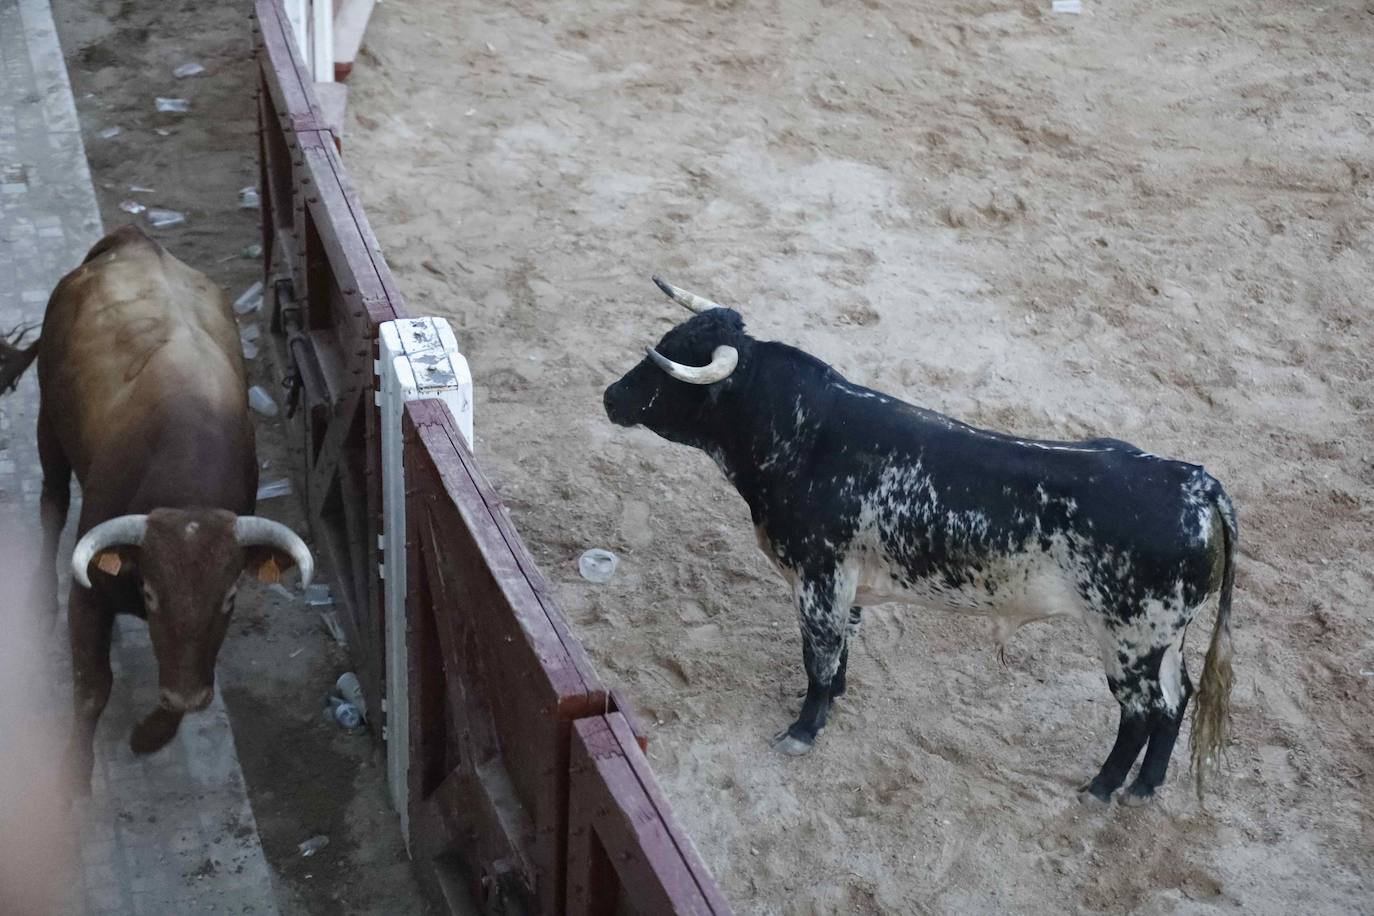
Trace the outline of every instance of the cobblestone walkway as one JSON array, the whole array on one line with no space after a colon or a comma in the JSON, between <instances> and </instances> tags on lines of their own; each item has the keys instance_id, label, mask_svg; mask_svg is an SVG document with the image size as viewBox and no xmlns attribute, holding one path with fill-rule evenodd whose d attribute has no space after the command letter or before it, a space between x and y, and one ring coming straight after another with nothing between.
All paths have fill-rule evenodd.
<instances>
[{"instance_id":1,"label":"cobblestone walkway","mask_svg":"<svg viewBox=\"0 0 1374 916\"><path fill-rule=\"evenodd\" d=\"M76 807L82 879L65 911L70 914L217 914L276 914L271 881L247 798L225 707L218 691L208 711L187 717L176 740L160 753L136 759L127 747L127 736L137 718L156 703L156 669L143 622L122 617L116 632L114 693L98 728L92 798ZM78 263L102 230L64 62L47 0L0 0L0 330L41 320L47 297L58 279ZM15 393L0 399L0 525L6 531L37 532L40 476L34 445L38 387L31 371ZM54 716L67 717L64 685L53 698ZM65 660L65 626L60 626L56 653Z\"/></svg>"}]
</instances>

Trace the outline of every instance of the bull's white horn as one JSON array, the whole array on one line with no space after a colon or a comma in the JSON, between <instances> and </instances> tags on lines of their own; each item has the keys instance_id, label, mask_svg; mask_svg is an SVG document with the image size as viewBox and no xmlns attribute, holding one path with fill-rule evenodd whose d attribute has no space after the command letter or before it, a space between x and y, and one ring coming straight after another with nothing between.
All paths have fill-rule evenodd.
<instances>
[{"instance_id":1,"label":"bull's white horn","mask_svg":"<svg viewBox=\"0 0 1374 916\"><path fill-rule=\"evenodd\" d=\"M97 554L113 546L141 546L147 528L147 514L132 514L117 517L98 524L86 532L75 546L72 558L72 574L82 587L92 588L88 573L88 567Z\"/></svg>"},{"instance_id":2,"label":"bull's white horn","mask_svg":"<svg viewBox=\"0 0 1374 916\"><path fill-rule=\"evenodd\" d=\"M738 350L731 346L723 345L715 348L712 360L708 365L697 367L688 366L677 363L661 355L652 347L647 350L648 356L657 366L674 379L695 385L709 385L727 378L736 368L738 361Z\"/></svg>"},{"instance_id":3,"label":"bull's white horn","mask_svg":"<svg viewBox=\"0 0 1374 916\"><path fill-rule=\"evenodd\" d=\"M709 310L723 307L710 300L669 284L658 276L653 276L652 280L668 297L692 311L699 314Z\"/></svg>"},{"instance_id":4,"label":"bull's white horn","mask_svg":"<svg viewBox=\"0 0 1374 916\"><path fill-rule=\"evenodd\" d=\"M290 555L299 569L303 587L308 586L313 578L314 566L313 558L308 547L300 537L288 527L276 521L256 516L241 516L236 519L235 528L236 539L241 547L258 546L275 547Z\"/></svg>"}]
</instances>

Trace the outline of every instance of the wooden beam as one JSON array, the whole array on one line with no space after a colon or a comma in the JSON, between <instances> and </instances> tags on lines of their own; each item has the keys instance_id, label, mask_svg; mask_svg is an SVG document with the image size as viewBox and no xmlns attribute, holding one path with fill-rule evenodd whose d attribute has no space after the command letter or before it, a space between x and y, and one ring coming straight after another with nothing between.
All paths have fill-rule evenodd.
<instances>
[{"instance_id":1,"label":"wooden beam","mask_svg":"<svg viewBox=\"0 0 1374 916\"><path fill-rule=\"evenodd\" d=\"M626 720L618 713L580 719L574 724L570 761L567 872L568 885L564 913L568 916L612 916L621 912L620 903L631 901L635 912L681 916L729 916L730 908L693 845L676 821Z\"/></svg>"}]
</instances>

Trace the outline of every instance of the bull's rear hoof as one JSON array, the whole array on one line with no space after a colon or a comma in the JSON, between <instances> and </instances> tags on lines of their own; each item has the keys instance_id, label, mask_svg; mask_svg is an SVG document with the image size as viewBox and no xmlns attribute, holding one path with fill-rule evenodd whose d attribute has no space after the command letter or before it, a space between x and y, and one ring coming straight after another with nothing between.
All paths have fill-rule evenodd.
<instances>
[{"instance_id":1,"label":"bull's rear hoof","mask_svg":"<svg viewBox=\"0 0 1374 916\"><path fill-rule=\"evenodd\" d=\"M166 709L162 707L158 707L134 727L130 736L129 745L133 753L141 755L152 753L167 745L176 734L183 714Z\"/></svg>"},{"instance_id":2,"label":"bull's rear hoof","mask_svg":"<svg viewBox=\"0 0 1374 916\"><path fill-rule=\"evenodd\" d=\"M787 729L775 735L772 742L772 748L788 756L796 757L805 755L813 749L814 742L804 741L790 734Z\"/></svg>"},{"instance_id":3,"label":"bull's rear hoof","mask_svg":"<svg viewBox=\"0 0 1374 916\"><path fill-rule=\"evenodd\" d=\"M1132 807L1139 807L1148 805L1154 802L1156 798L1155 789L1136 783L1119 797L1120 804Z\"/></svg>"}]
</instances>

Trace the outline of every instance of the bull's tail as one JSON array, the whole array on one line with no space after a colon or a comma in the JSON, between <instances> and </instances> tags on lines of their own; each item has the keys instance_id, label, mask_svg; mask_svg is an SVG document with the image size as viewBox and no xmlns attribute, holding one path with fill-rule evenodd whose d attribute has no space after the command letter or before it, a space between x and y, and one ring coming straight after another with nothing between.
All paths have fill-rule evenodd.
<instances>
[{"instance_id":1,"label":"bull's tail","mask_svg":"<svg viewBox=\"0 0 1374 916\"><path fill-rule=\"evenodd\" d=\"M36 340L26 348L19 347L23 339L32 328L31 326L21 326L0 338L0 394L13 390L22 374L27 370L37 356L39 340Z\"/></svg>"},{"instance_id":2,"label":"bull's tail","mask_svg":"<svg viewBox=\"0 0 1374 916\"><path fill-rule=\"evenodd\" d=\"M1212 495L1213 506L1221 518L1223 539L1223 567L1217 615L1209 647L1205 659L1198 693L1193 708L1191 746L1191 761L1198 800L1202 803L1205 778L1219 770L1227 741L1230 722L1230 695L1234 679L1232 665L1232 644L1229 621L1231 611L1237 538L1237 528L1234 507L1218 483Z\"/></svg>"}]
</instances>

